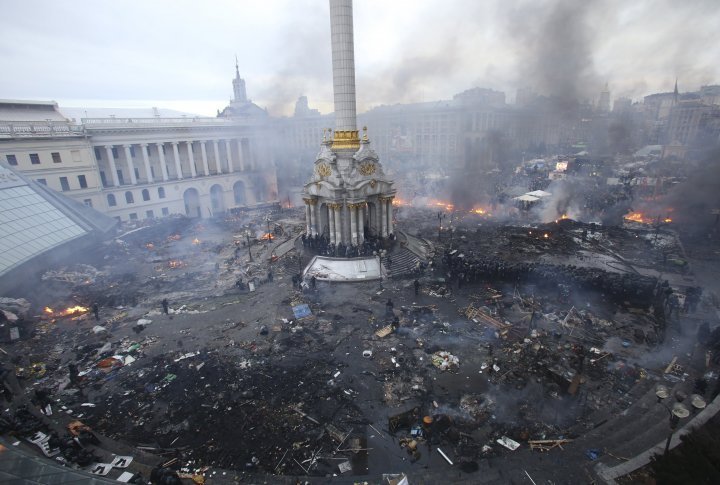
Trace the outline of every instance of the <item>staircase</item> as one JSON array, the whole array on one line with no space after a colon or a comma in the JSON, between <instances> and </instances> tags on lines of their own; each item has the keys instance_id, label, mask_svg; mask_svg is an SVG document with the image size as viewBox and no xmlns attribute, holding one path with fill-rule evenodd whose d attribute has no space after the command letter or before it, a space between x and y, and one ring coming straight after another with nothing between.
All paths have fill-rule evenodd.
<instances>
[{"instance_id":1,"label":"staircase","mask_svg":"<svg viewBox=\"0 0 720 485\"><path fill-rule=\"evenodd\" d=\"M415 271L417 264L421 260L414 253L405 248L400 248L392 252L381 258L381 262L386 271L387 276L391 278L401 277L412 274ZM389 266L386 258L390 257L392 262Z\"/></svg>"}]
</instances>

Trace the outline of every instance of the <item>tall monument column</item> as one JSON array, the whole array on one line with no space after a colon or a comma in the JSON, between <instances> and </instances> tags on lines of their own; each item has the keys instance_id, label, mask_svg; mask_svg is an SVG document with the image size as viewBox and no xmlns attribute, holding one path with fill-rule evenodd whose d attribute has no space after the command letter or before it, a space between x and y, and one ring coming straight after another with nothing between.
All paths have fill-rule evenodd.
<instances>
[{"instance_id":1,"label":"tall monument column","mask_svg":"<svg viewBox=\"0 0 720 485\"><path fill-rule=\"evenodd\" d=\"M354 59L353 18L352 0L330 0L331 36L333 72L334 102L336 127L333 142L333 148L340 149L359 149L359 141L356 122L355 73Z\"/></svg>"}]
</instances>

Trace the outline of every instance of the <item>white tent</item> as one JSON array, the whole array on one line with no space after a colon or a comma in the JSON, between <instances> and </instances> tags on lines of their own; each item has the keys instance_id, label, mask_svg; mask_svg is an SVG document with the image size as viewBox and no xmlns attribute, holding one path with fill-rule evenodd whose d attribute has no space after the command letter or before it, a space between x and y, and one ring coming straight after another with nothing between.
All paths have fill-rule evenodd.
<instances>
[{"instance_id":1,"label":"white tent","mask_svg":"<svg viewBox=\"0 0 720 485\"><path fill-rule=\"evenodd\" d=\"M525 202L534 202L540 200L540 198L527 194L522 195L517 197L514 197L513 200Z\"/></svg>"},{"instance_id":2,"label":"white tent","mask_svg":"<svg viewBox=\"0 0 720 485\"><path fill-rule=\"evenodd\" d=\"M525 194L531 196L540 198L545 197L551 196L553 194L542 190L537 190L535 191L529 192Z\"/></svg>"}]
</instances>

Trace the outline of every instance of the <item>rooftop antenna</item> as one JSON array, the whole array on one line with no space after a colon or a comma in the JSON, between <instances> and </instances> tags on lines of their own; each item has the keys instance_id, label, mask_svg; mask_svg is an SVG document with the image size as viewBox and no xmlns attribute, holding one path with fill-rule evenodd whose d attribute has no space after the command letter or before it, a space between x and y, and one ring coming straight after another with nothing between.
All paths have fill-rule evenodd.
<instances>
[{"instance_id":1,"label":"rooftop antenna","mask_svg":"<svg viewBox=\"0 0 720 485\"><path fill-rule=\"evenodd\" d=\"M236 74L238 78L239 76L239 66L237 54L235 55L236 65Z\"/></svg>"}]
</instances>

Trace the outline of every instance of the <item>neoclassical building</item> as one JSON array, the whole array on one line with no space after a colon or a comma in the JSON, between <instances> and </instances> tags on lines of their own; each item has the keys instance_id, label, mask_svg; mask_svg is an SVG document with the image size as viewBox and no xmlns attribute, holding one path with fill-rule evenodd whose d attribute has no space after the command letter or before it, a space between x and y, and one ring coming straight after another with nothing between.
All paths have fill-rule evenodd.
<instances>
[{"instance_id":1,"label":"neoclassical building","mask_svg":"<svg viewBox=\"0 0 720 485\"><path fill-rule=\"evenodd\" d=\"M234 98L220 117L167 117L151 112L135 117L110 117L84 118L79 123L66 119L55 102L19 101L0 101L0 163L19 171L36 181L120 220L134 220L181 214L193 217L212 217L230 209L279 200L274 158L269 135L273 131L266 112L247 99L244 80L240 78L236 67L236 77L233 81Z\"/></svg>"},{"instance_id":2,"label":"neoclassical building","mask_svg":"<svg viewBox=\"0 0 720 485\"><path fill-rule=\"evenodd\" d=\"M311 180L304 186L303 199L306 205L306 234L327 236L332 244L361 244L366 234L378 237L387 237L394 232L392 217L392 201L395 195L393 183L385 174L376 152L372 149L366 131L361 140L358 133L356 114L352 0L330 0L334 100L336 129L325 131L320 152L317 156Z\"/></svg>"}]
</instances>

